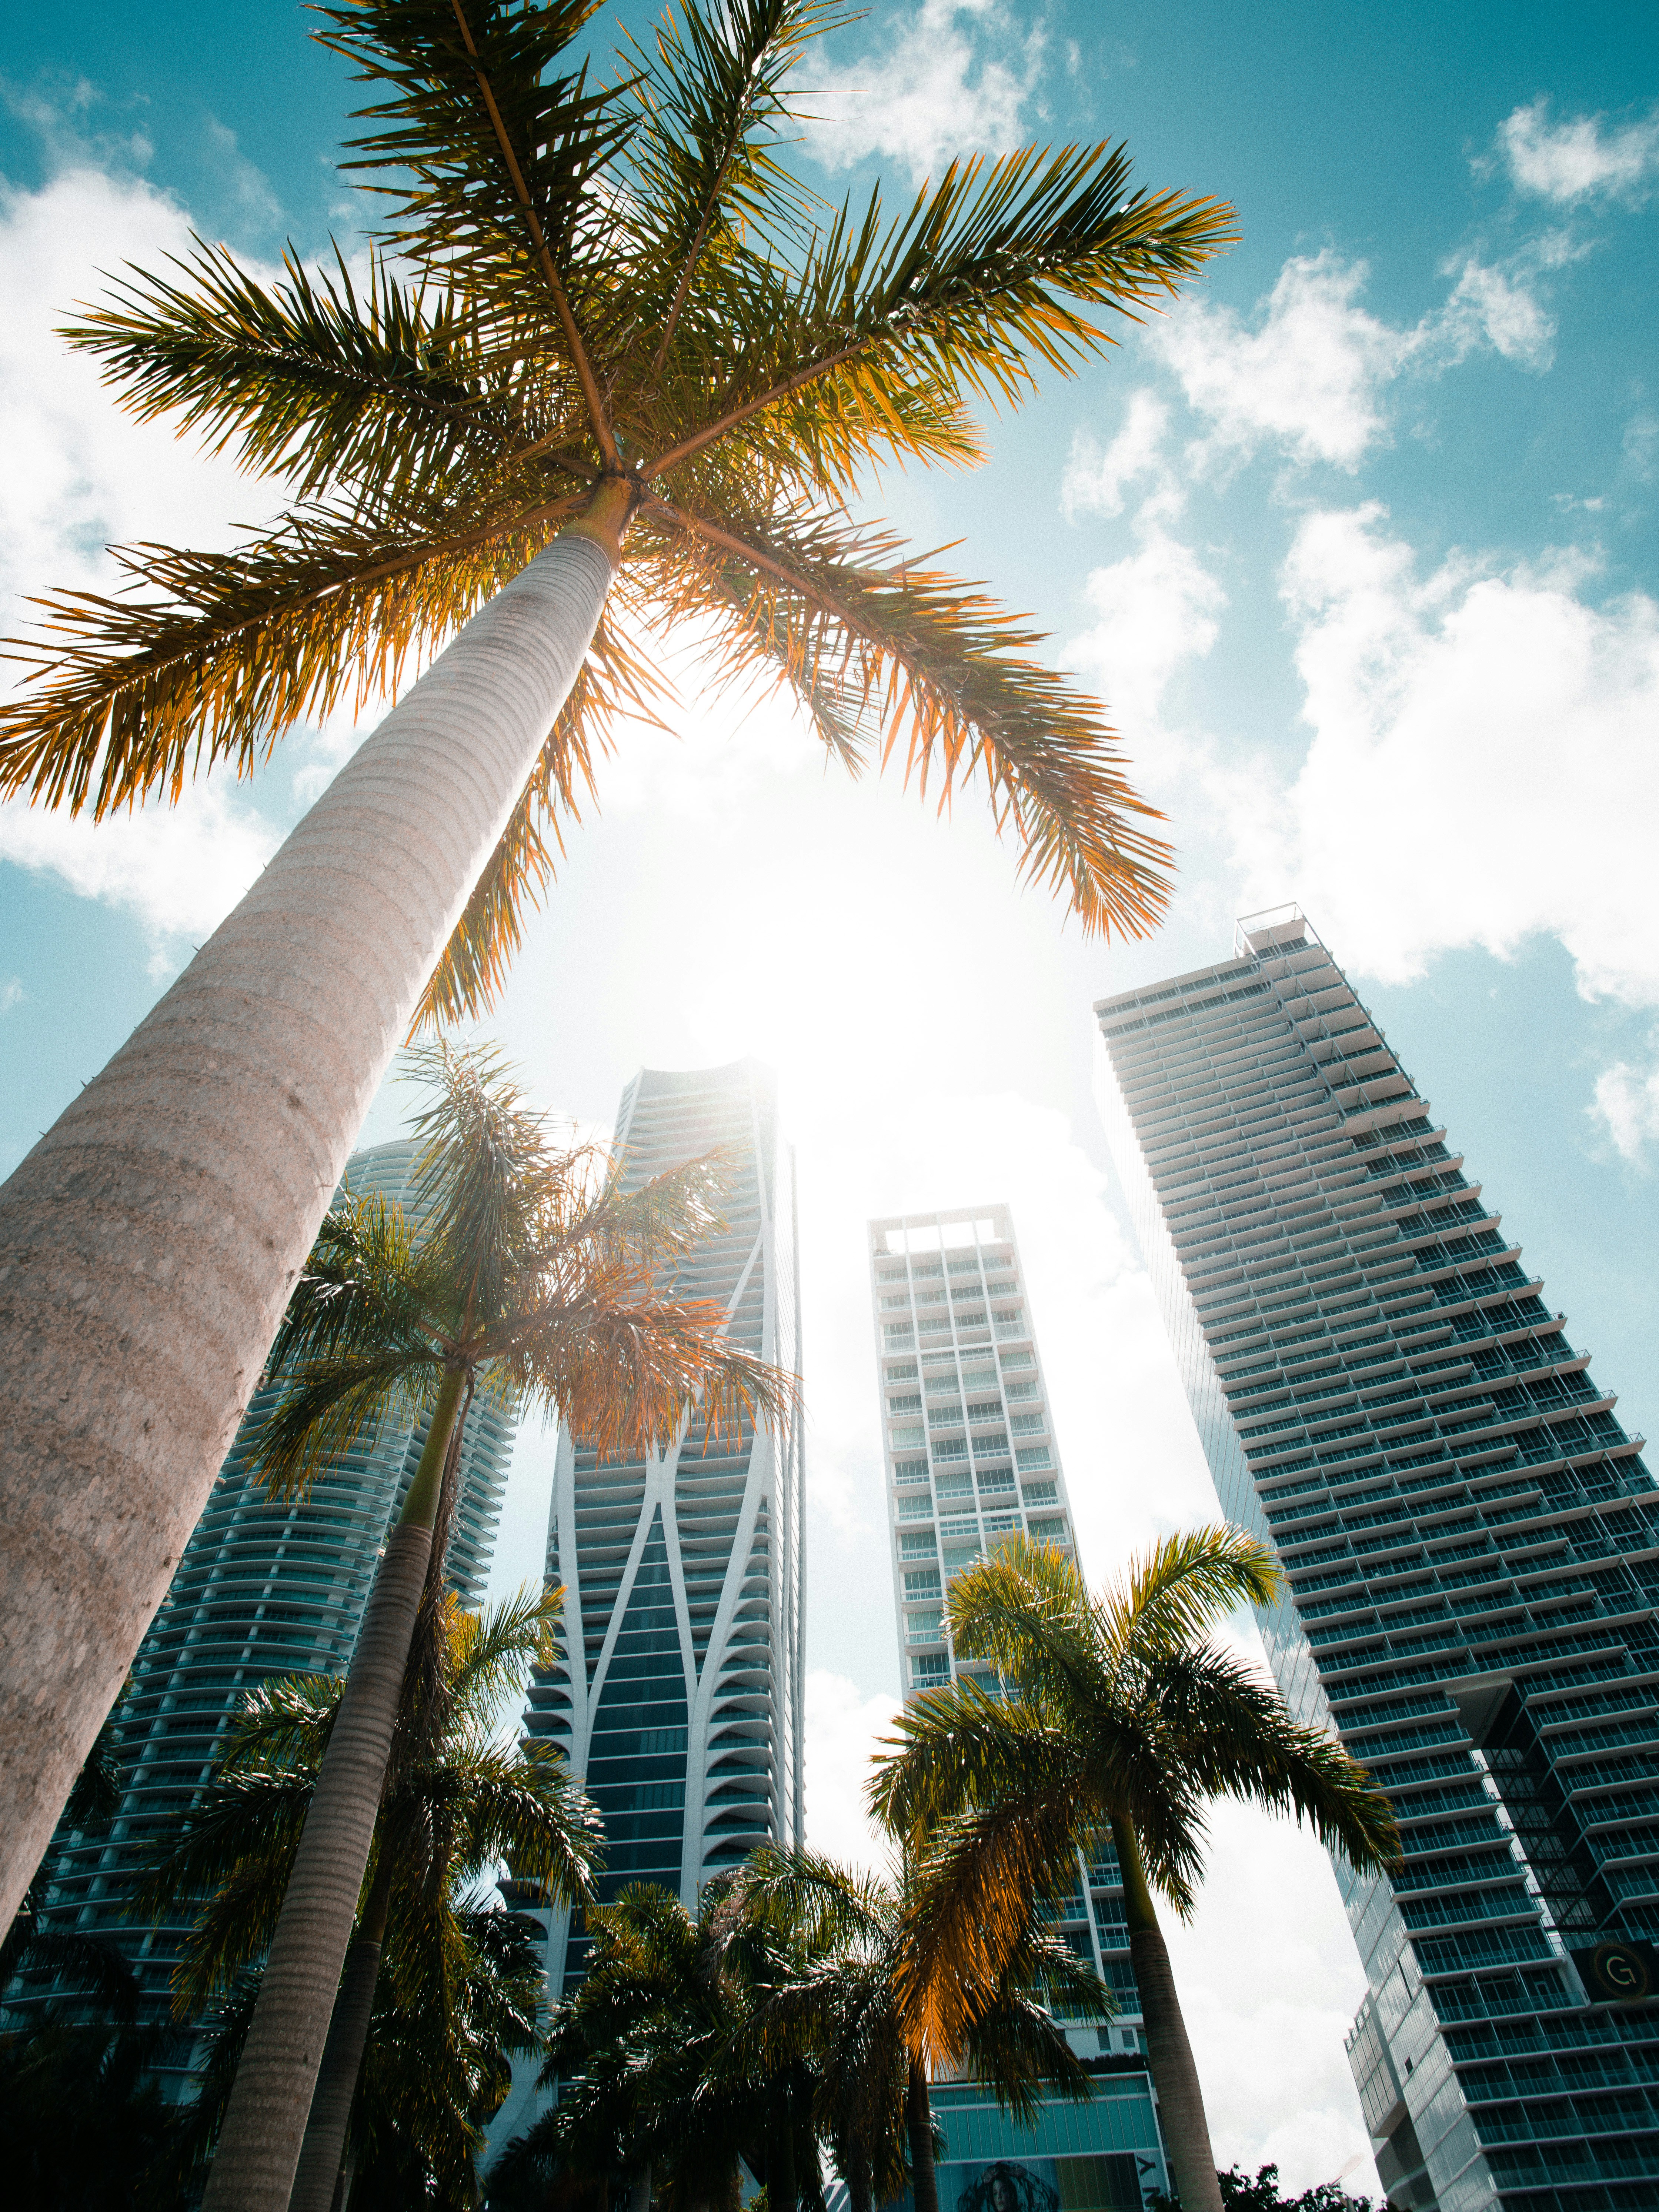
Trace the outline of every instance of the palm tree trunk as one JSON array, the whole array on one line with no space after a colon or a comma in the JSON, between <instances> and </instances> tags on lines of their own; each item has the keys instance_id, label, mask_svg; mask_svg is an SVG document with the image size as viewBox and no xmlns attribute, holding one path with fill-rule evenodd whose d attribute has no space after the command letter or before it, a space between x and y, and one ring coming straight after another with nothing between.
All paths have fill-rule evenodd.
<instances>
[{"instance_id":1,"label":"palm tree trunk","mask_svg":"<svg viewBox=\"0 0 1659 2212\"><path fill-rule=\"evenodd\" d=\"M1158 2095L1160 2120L1182 2212L1222 2212L1222 2203L1199 2078L1189 2045L1169 1960L1133 1826L1127 1820L1112 1818L1112 1830L1121 1873L1132 1964L1139 1995L1152 2076Z\"/></svg>"},{"instance_id":2,"label":"palm tree trunk","mask_svg":"<svg viewBox=\"0 0 1659 2212\"><path fill-rule=\"evenodd\" d=\"M289 2212L331 2212L343 2170L346 2132L362 2069L396 1871L396 1854L383 1842L380 1863L349 1954L343 1979L333 2009L289 2203Z\"/></svg>"},{"instance_id":3,"label":"palm tree trunk","mask_svg":"<svg viewBox=\"0 0 1659 2212\"><path fill-rule=\"evenodd\" d=\"M629 2212L650 2212L653 2183L653 2167L648 2162L635 2178L630 2196Z\"/></svg>"},{"instance_id":4,"label":"palm tree trunk","mask_svg":"<svg viewBox=\"0 0 1659 2212\"><path fill-rule=\"evenodd\" d=\"M287 2212L373 1838L426 1569L449 1442L465 1381L461 1369L444 1374L416 1474L382 1562L315 1786L203 2199L203 2212Z\"/></svg>"},{"instance_id":5,"label":"palm tree trunk","mask_svg":"<svg viewBox=\"0 0 1659 2212\"><path fill-rule=\"evenodd\" d=\"M606 599L629 494L622 479L605 479L586 523L564 533L476 616L342 770L235 908L118 1052L0 1188L0 1329L9 1349L0 1384L0 1929L8 1925L208 1495L368 1104L577 675Z\"/></svg>"},{"instance_id":6,"label":"palm tree trunk","mask_svg":"<svg viewBox=\"0 0 1659 2212\"><path fill-rule=\"evenodd\" d=\"M924 2066L914 2059L909 2066L909 2081L906 2108L906 2125L911 2160L914 2212L939 2212L937 2179L933 2153L931 2103L927 2074Z\"/></svg>"}]
</instances>

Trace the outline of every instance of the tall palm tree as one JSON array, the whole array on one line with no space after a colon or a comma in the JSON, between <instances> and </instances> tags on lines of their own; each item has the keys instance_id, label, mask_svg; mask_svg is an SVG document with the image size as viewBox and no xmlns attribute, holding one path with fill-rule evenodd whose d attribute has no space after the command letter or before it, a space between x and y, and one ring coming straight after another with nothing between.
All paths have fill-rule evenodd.
<instances>
[{"instance_id":1,"label":"tall palm tree","mask_svg":"<svg viewBox=\"0 0 1659 2212\"><path fill-rule=\"evenodd\" d=\"M773 1988L761 2013L761 2027L788 2046L802 2043L817 2059L820 2121L857 2212L897 2194L905 2185L903 2143L916 2212L939 2212L930 2077L968 2065L1018 2121L1034 2119L1044 2084L1085 2100L1092 2085L1048 2004L1101 2019L1115 2009L1112 1991L1048 1927L1031 1890L1003 1901L1011 1937L988 1973L983 1948L960 1942L961 1921L940 1882L956 1870L909 1862L896 1881L857 1875L811 1853L774 1847L758 1851L736 1875L736 1896L753 1919L771 1916L797 1928L810 1962L806 1972Z\"/></svg>"},{"instance_id":2,"label":"tall palm tree","mask_svg":"<svg viewBox=\"0 0 1659 2212\"><path fill-rule=\"evenodd\" d=\"M863 489L885 459L963 465L983 453L972 404L1015 404L1109 345L1115 320L1156 308L1232 234L1218 202L1132 190L1123 149L1078 146L953 164L900 212L829 209L792 177L782 151L800 126L805 48L840 18L825 0L688 0L600 86L569 59L595 0L367 0L324 11L323 38L369 88L354 162L374 173L386 252L362 284L289 266L274 286L208 246L166 277L141 273L75 332L137 415L161 413L287 487L288 511L230 553L141 546L121 556L139 595L59 594L24 656L33 678L0 714L0 793L94 813L168 798L216 763L250 773L294 724L379 692L437 654L155 1009L0 1190L0 1323L5 1329L0 1670L0 1925L9 1918L210 1489L370 1098L412 1016L476 1010L489 1000L618 716L654 711L649 639L675 629L703 648L709 680L776 680L849 767L875 748L939 793L977 777L1031 879L1054 886L1089 929L1145 930L1163 908L1166 858L1100 711L1034 655L1039 633L855 516Z\"/></svg>"},{"instance_id":3,"label":"tall palm tree","mask_svg":"<svg viewBox=\"0 0 1659 2212\"><path fill-rule=\"evenodd\" d=\"M710 1444L744 1420L787 1419L793 1380L730 1345L720 1303L665 1297L659 1279L690 1245L720 1227L720 1164L703 1159L628 1191L594 1148L562 1146L490 1049L437 1044L411 1056L433 1097L411 1125L422 1145L410 1192L415 1228L397 1206L349 1198L328 1216L270 1351L274 1402L247 1440L249 1462L276 1491L293 1492L388 1413L428 1409L427 1439L374 1585L288 1886L204 2201L209 2212L245 2204L287 2212L322 2046L357 1910L422 1596L442 1573L434 1533L474 1392L516 1393L521 1404L555 1413L603 1453L641 1454L669 1440L700 1400Z\"/></svg>"},{"instance_id":4,"label":"tall palm tree","mask_svg":"<svg viewBox=\"0 0 1659 2212\"><path fill-rule=\"evenodd\" d=\"M1117 1855L1152 2075L1179 2198L1188 2212L1219 2212L1220 2200L1200 2088L1152 1899L1155 1888L1185 1917L1201 1871L1204 1806L1220 1794L1294 1814L1358 1869L1387 1865L1398 1853L1389 1804L1335 1738L1294 1721L1275 1688L1212 1641L1214 1623L1235 1605L1270 1603L1281 1583L1272 1553L1244 1531L1218 1526L1164 1539L1097 1596L1091 1596L1066 1555L1016 1538L952 1583L947 1613L957 1654L994 1662L1018 1694L993 1696L969 1680L920 1696L908 1707L869 1786L872 1808L927 1856L941 1906L904 1979L925 2011L935 1956L948 1947L989 1974L1018 1940L1025 1898L1072 1887L1079 1848L1097 1852L1109 1835Z\"/></svg>"},{"instance_id":5,"label":"tall palm tree","mask_svg":"<svg viewBox=\"0 0 1659 2212\"><path fill-rule=\"evenodd\" d=\"M503 1858L570 1902L586 1894L602 1834L595 1810L551 1746L500 1743L494 1732L504 1700L521 1693L532 1667L551 1660L561 1600L559 1592L526 1592L475 1616L448 1599L443 1613L442 1711L425 1726L406 1709L406 1742L380 1804L356 1935L327 2045L294 2203L332 2200L356 2097L353 2157L401 2133L452 2194L470 2173L482 2126L506 2092L502 2043L534 2046L538 2033L533 1990L526 2019L514 1978L540 1969L501 1953L502 1915L478 1911L473 1897ZM158 1912L203 1900L175 1978L175 2006L186 2017L222 1999L257 1964L281 1921L303 1832L342 1711L343 1684L314 1674L266 1683L246 1699L203 1798L164 1844L137 1894L140 1909ZM233 2033L221 2034L200 2117L204 2153L222 2125L243 2067L251 2007L232 2006Z\"/></svg>"}]
</instances>

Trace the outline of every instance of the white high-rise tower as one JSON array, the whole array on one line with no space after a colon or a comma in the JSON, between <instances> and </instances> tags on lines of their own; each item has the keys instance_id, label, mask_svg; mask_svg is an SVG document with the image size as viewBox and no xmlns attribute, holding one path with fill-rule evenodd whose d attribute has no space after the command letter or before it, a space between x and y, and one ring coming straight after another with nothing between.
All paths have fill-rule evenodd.
<instances>
[{"instance_id":1,"label":"white high-rise tower","mask_svg":"<svg viewBox=\"0 0 1659 2212\"><path fill-rule=\"evenodd\" d=\"M804 1814L800 1726L803 1656L802 1456L799 1420L777 1433L748 1427L706 1449L703 1425L695 1418L674 1447L647 1460L606 1461L565 1430L559 1436L546 1558L546 1574L566 1589L564 1660L530 1692L527 1732L561 1743L604 1816L607 1841L602 1897L632 1881L658 1881L693 1906L705 1881L766 1840L801 1841ZM676 1295L716 1298L726 1308L732 1341L791 1371L799 1370L799 1294L792 1153L779 1134L773 1074L747 1060L706 1072L641 1071L623 1093L617 1134L629 1182L641 1182L720 1147L735 1165L723 1234L701 1246L679 1272ZM586 1948L580 1927L550 1917L550 1984L556 1997Z\"/></svg>"}]
</instances>

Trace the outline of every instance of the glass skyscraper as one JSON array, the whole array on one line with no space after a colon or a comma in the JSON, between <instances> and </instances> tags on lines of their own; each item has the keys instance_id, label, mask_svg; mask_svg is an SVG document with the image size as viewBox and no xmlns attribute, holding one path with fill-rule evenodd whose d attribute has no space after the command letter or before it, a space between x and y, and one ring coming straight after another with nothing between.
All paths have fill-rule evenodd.
<instances>
[{"instance_id":1,"label":"glass skyscraper","mask_svg":"<svg viewBox=\"0 0 1659 2212\"><path fill-rule=\"evenodd\" d=\"M257 1393L135 1662L122 1722L120 1805L108 1828L84 1836L59 1830L47 1857L48 1924L98 1937L119 1948L140 1977L142 2020L159 2025L171 2021L170 1978L188 1925L134 1922L127 1910L137 1863L144 1848L178 1821L208 1776L244 1695L269 1676L307 1672L342 1674L348 1664L378 1559L424 1445L428 1418L384 1423L374 1440L329 1463L303 1500L270 1501L248 1466L247 1430L270 1407L272 1393ZM448 1564L450 1584L469 1607L482 1602L512 1454L515 1415L482 1395L469 1413ZM404 1139L352 1155L345 1176L350 1191L406 1203L418 1146ZM183 2027L164 2051L160 2071L170 2095L189 2090L193 2031ZM29 2008L52 1990L37 1979L12 1992Z\"/></svg>"},{"instance_id":2,"label":"glass skyscraper","mask_svg":"<svg viewBox=\"0 0 1659 2212\"><path fill-rule=\"evenodd\" d=\"M995 1690L996 1674L954 1654L945 1629L944 1599L951 1578L1015 1530L1075 1557L1073 1523L1011 1216L1004 1206L879 1218L869 1224L868 1245L900 1666L907 1695L966 1675ZM1090 2105L1046 2099L1035 2128L1015 2127L977 2083L938 2085L934 2107L947 2141L939 2175L941 2207L978 2209L983 2179L1000 2161L1023 2165L1037 2187L1020 2197L1032 2205L1056 2199L1071 2212L1138 2212L1146 2188L1168 2186L1150 2091L1118 1866L1108 1839L1058 1911L1058 1931L1114 1989L1121 2011L1113 2021L1067 2021L1067 2037L1099 2077Z\"/></svg>"},{"instance_id":3,"label":"glass skyscraper","mask_svg":"<svg viewBox=\"0 0 1659 2212\"><path fill-rule=\"evenodd\" d=\"M566 1430L558 1436L545 1572L566 1591L562 1663L531 1689L526 1732L561 1744L604 1816L607 1841L601 1898L631 1881L659 1882L694 1908L704 1882L769 1839L799 1844L803 1834L803 1464L799 1419L777 1433L746 1423L711 1446L695 1415L675 1444L647 1460L605 1460ZM642 1069L623 1091L616 1133L626 1180L635 1185L719 1147L732 1166L723 1231L690 1255L671 1287L675 1296L718 1300L734 1343L794 1373L801 1367L793 1153L781 1134L772 1073L746 1060L695 1073ZM550 1992L556 1999L586 1949L580 1920L549 1912Z\"/></svg>"},{"instance_id":4,"label":"glass skyscraper","mask_svg":"<svg viewBox=\"0 0 1659 2212\"><path fill-rule=\"evenodd\" d=\"M1260 1621L1273 1674L1300 1717L1335 1725L1395 1805L1405 1855L1390 1879L1338 1874L1369 1983L1348 2051L1382 2179L1395 2203L1449 2212L1631 2212L1659 2205L1659 1503L1641 1455L1455 1142L1298 908L1241 922L1231 959L1101 1001L1102 1110L1224 1513L1276 1545L1290 1590Z\"/></svg>"}]
</instances>

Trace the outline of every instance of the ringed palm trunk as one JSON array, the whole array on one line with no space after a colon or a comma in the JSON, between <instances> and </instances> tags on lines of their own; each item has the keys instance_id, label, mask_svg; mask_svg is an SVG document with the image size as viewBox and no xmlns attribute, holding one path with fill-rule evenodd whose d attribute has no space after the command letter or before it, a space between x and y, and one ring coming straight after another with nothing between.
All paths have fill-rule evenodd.
<instances>
[{"instance_id":1,"label":"ringed palm trunk","mask_svg":"<svg viewBox=\"0 0 1659 2212\"><path fill-rule=\"evenodd\" d=\"M204 2196L203 2212L287 2212L367 1868L430 1549L448 1446L465 1382L459 1367L444 1374L419 1465L380 1569L304 1825ZM322 2203L327 2206L340 2160L337 2139Z\"/></svg>"},{"instance_id":2,"label":"ringed palm trunk","mask_svg":"<svg viewBox=\"0 0 1659 2212\"><path fill-rule=\"evenodd\" d=\"M339 2192L347 2129L362 2064L396 1872L395 1855L383 1842L380 1862L348 1955L343 1978L333 2008L290 2198L289 2212L329 2212Z\"/></svg>"},{"instance_id":3,"label":"ringed palm trunk","mask_svg":"<svg viewBox=\"0 0 1659 2212\"><path fill-rule=\"evenodd\" d=\"M906 2106L906 2127L911 2160L914 2212L939 2212L937 2179L933 2151L930 2089L926 2069L919 2061L911 2060Z\"/></svg>"},{"instance_id":4,"label":"ringed palm trunk","mask_svg":"<svg viewBox=\"0 0 1659 2212\"><path fill-rule=\"evenodd\" d=\"M1222 2212L1222 2203L1199 2078L1189 2045L1167 1954L1133 1826L1128 1821L1114 1817L1111 1825L1122 1878L1132 1964L1139 1996L1147 2042L1149 2067L1158 2095L1160 2119L1182 2212Z\"/></svg>"},{"instance_id":5,"label":"ringed palm trunk","mask_svg":"<svg viewBox=\"0 0 1659 2212\"><path fill-rule=\"evenodd\" d=\"M483 607L356 753L160 1002L0 1188L0 1328L8 1346L0 1394L0 1927L7 1926L207 1497L369 1103L579 671L606 598L628 501L625 485L608 479L590 512Z\"/></svg>"}]
</instances>

